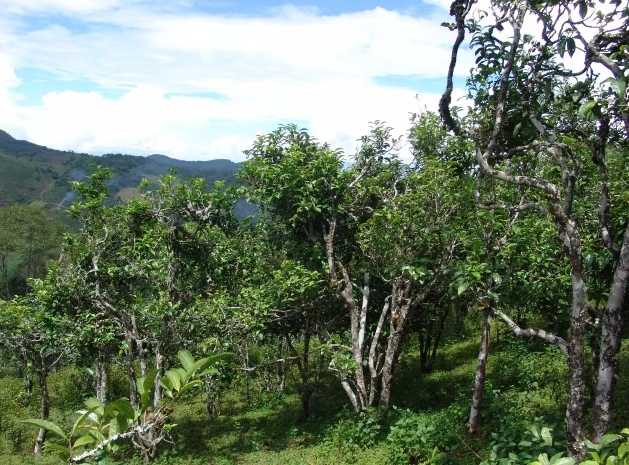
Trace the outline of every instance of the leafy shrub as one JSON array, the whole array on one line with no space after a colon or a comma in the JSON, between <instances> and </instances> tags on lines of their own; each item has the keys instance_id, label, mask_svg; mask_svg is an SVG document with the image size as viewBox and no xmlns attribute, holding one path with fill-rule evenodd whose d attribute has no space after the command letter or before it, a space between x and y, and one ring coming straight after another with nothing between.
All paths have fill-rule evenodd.
<instances>
[{"instance_id":1,"label":"leafy shrub","mask_svg":"<svg viewBox=\"0 0 629 465\"><path fill-rule=\"evenodd\" d=\"M620 434L610 434L604 435L600 444L594 444L587 440L585 441L588 451L589 457L579 463L582 465L629 465L629 428L624 428ZM538 460L530 463L530 465L574 465L575 461L573 458L565 457L563 452L559 452L549 458L548 453L542 453L538 455Z\"/></svg>"},{"instance_id":2,"label":"leafy shrub","mask_svg":"<svg viewBox=\"0 0 629 465\"><path fill-rule=\"evenodd\" d=\"M392 462L400 464L454 464L459 462L456 453L461 441L456 435L456 431L460 426L460 402L454 402L448 409L436 415L431 415L431 422L427 423L424 415L415 413L410 410L401 410L394 407L392 414L397 418L391 425L387 439Z\"/></svg>"},{"instance_id":3,"label":"leafy shrub","mask_svg":"<svg viewBox=\"0 0 629 465\"><path fill-rule=\"evenodd\" d=\"M351 457L361 450L374 447L378 441L382 439L386 430L385 425L385 418L382 411L377 409L374 409L359 413L358 416L352 412L346 411L338 422L327 430L323 446L327 449L335 451L343 456L344 460L352 462Z\"/></svg>"},{"instance_id":4,"label":"leafy shrub","mask_svg":"<svg viewBox=\"0 0 629 465\"><path fill-rule=\"evenodd\" d=\"M26 426L18 421L23 417L37 411L37 404L38 398L35 392L32 396L26 396L23 389L22 381L19 379L6 377L1 379L0 386L0 450L11 453L23 452L26 444L33 436Z\"/></svg>"},{"instance_id":5,"label":"leafy shrub","mask_svg":"<svg viewBox=\"0 0 629 465\"><path fill-rule=\"evenodd\" d=\"M48 377L48 386L51 397L51 403L60 409L73 411L82 407L84 400L93 395L93 387L91 379L87 372L73 365L64 367L57 372L51 373Z\"/></svg>"}]
</instances>

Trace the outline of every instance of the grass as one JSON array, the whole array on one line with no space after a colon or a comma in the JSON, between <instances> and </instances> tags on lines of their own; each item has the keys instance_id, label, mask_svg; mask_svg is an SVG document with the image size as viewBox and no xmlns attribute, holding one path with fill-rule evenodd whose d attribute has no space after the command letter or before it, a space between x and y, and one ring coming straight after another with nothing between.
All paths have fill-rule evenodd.
<instances>
[{"instance_id":1,"label":"grass","mask_svg":"<svg viewBox=\"0 0 629 465\"><path fill-rule=\"evenodd\" d=\"M418 373L419 361L411 347L399 361L397 381L393 389L392 403L398 407L388 418L363 416L358 420L348 409L345 395L336 379L329 375L324 378L319 407L314 416L307 420L302 417L299 400L289 387L285 393L262 393L248 406L240 383L235 383L224 390L221 400L221 415L208 420L201 395L177 406L172 420L176 425L172 431L174 445L164 450L156 463L179 465L213 465L242 464L277 465L389 464L396 449L387 436L391 426L405 418L428 425L441 425L442 451L451 448L451 463L469 464L480 462L477 455L487 459L492 433L510 430L524 431L532 423L562 417L566 399L566 365L555 349L535 342L504 338L491 347L482 429L476 437L466 437L464 424L468 409L477 356L477 340L449 343L440 351L435 371L427 374ZM34 431L15 419L37 415L37 402L18 405L13 400L20 395L20 382L8 373L0 373L0 463L21 465L58 463L51 456L37 462L28 454ZM67 370L51 375L55 390L53 420L70 423L77 398L85 391L80 373ZM629 415L629 377L623 374L618 383L613 423L614 431L626 426ZM622 374L629 372L629 345L626 340L621 353ZM118 463L141 464L140 459L122 454ZM21 436L11 442L10 432L5 425L12 425Z\"/></svg>"}]
</instances>

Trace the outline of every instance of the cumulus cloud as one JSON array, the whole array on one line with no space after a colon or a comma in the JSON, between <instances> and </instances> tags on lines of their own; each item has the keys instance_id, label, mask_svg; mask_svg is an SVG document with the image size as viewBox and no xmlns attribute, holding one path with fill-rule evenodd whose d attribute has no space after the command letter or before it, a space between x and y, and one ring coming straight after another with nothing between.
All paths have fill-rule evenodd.
<instances>
[{"instance_id":1,"label":"cumulus cloud","mask_svg":"<svg viewBox=\"0 0 629 465\"><path fill-rule=\"evenodd\" d=\"M385 120L400 133L407 128L409 113L437 107L438 94L421 93L421 88L383 86L374 78L390 75L436 78L445 76L453 34L439 24L448 19L447 12L437 8L426 18L380 8L325 17L312 8L282 7L262 16L215 15L187 10L185 1L149 5L145 2L116 0L76 2L68 0L19 1L0 0L15 20L27 24L32 15L54 12L81 24L80 28L57 21L9 34L5 50L12 50L4 63L0 59L0 103L6 103L0 111L0 124L5 126L10 118L18 132L39 144L100 154L109 151L145 154L157 152L188 159L225 157L242 160L242 149L250 146L257 132L280 122L305 121L315 136L352 153L358 137L368 131L368 121ZM65 79L84 79L107 89L117 89L120 95L112 99L99 92L52 92L42 97L40 105L20 106L10 97L20 91L14 69L26 67L40 69ZM461 55L459 69L465 74L474 60L466 51ZM210 129L213 125L230 122L225 134Z\"/></svg>"}]
</instances>

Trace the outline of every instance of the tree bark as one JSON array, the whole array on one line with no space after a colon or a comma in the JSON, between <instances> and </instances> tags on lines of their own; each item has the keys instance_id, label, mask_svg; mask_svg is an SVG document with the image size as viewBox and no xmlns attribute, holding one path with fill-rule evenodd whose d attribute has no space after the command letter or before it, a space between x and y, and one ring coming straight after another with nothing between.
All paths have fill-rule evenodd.
<instances>
[{"instance_id":1,"label":"tree bark","mask_svg":"<svg viewBox=\"0 0 629 465\"><path fill-rule=\"evenodd\" d=\"M573 268L571 272L572 278L572 299L571 332L568 361L569 373L569 397L567 409L568 422L567 427L567 436L568 450L571 457L580 460L584 458L586 451L583 441L583 427L584 405L586 386L585 346L587 294L585 282L579 270Z\"/></svg>"},{"instance_id":2,"label":"tree bark","mask_svg":"<svg viewBox=\"0 0 629 465\"><path fill-rule=\"evenodd\" d=\"M482 309L482 322L481 337L478 360L473 395L468 424L467 423L469 435L475 433L478 427L480 420L480 412L484 391L484 386L486 374L486 369L490 338L490 312L488 308Z\"/></svg>"},{"instance_id":3,"label":"tree bark","mask_svg":"<svg viewBox=\"0 0 629 465\"><path fill-rule=\"evenodd\" d=\"M99 355L96 361L94 373L94 379L96 396L104 405L107 401L108 389L109 362L105 360L106 358L104 354L99 354Z\"/></svg>"},{"instance_id":4,"label":"tree bark","mask_svg":"<svg viewBox=\"0 0 629 465\"><path fill-rule=\"evenodd\" d=\"M622 335L624 303L627 286L629 279L629 225L625 232L624 238L613 279L611 290L603 316L601 327L602 332L599 356L599 364L597 384L590 430L590 439L594 442L599 442L606 431L610 421L613 397L617 377L618 365L618 357L620 350Z\"/></svg>"},{"instance_id":5,"label":"tree bark","mask_svg":"<svg viewBox=\"0 0 629 465\"><path fill-rule=\"evenodd\" d=\"M125 365L129 386L129 397L131 405L137 410L139 409L140 405L136 381L137 376L135 368L134 345L134 341L130 332L127 332L125 336L127 346L125 352Z\"/></svg>"},{"instance_id":6,"label":"tree bark","mask_svg":"<svg viewBox=\"0 0 629 465\"><path fill-rule=\"evenodd\" d=\"M219 414L218 403L218 375L206 375L205 378L206 404L206 409L209 419L213 418Z\"/></svg>"},{"instance_id":7,"label":"tree bark","mask_svg":"<svg viewBox=\"0 0 629 465\"><path fill-rule=\"evenodd\" d=\"M50 402L47 381L48 370L44 361L42 361L43 365L38 374L38 380L41 391L40 414L40 419L44 420L48 420L50 411ZM40 428L37 435L34 450L34 456L38 458L41 457L47 434L47 430L43 428Z\"/></svg>"},{"instance_id":8,"label":"tree bark","mask_svg":"<svg viewBox=\"0 0 629 465\"><path fill-rule=\"evenodd\" d=\"M379 406L385 408L389 407L394 369L397 360L405 326L411 305L411 300L410 300L413 284L410 280L403 283L394 282L391 303L390 332L387 343L381 377L381 390L379 402Z\"/></svg>"}]
</instances>

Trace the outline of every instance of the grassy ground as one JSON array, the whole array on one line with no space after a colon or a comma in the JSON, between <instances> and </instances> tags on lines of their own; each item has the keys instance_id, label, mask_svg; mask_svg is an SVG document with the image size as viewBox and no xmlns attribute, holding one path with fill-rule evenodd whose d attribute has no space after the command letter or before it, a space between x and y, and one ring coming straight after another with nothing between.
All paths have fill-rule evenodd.
<instances>
[{"instance_id":1,"label":"grassy ground","mask_svg":"<svg viewBox=\"0 0 629 465\"><path fill-rule=\"evenodd\" d=\"M543 344L504 337L500 343L493 343L488 366L488 379L482 429L475 437L467 436L464 428L477 357L477 340L448 344L439 354L436 370L423 376L417 368L418 360L412 355L403 356L399 362L399 370L392 401L396 408L385 418L377 412L357 418L348 410L345 395L332 376L325 378L317 412L307 421L302 416L298 397L288 388L285 393L264 393L254 398L248 406L243 391L237 384L224 391L221 400L221 415L208 421L203 400L200 396L178 406L173 417L173 445L161 453L158 464L193 465L261 464L304 465L415 463L425 460L434 444L449 456L443 463L476 464L489 458L492 447L524 436L532 423L556 424L555 431L560 434L566 398L566 367L557 350ZM34 432L28 425L17 423L16 419L37 416L37 403L32 399L17 406L14 400L20 396L21 387L18 380L0 372L0 464L57 464L51 456L35 462L28 453ZM55 408L53 415L55 421L68 422L72 420L73 399L80 399L82 375L76 370L74 374L62 373L51 375ZM622 375L619 381L613 427L616 431L628 424L629 406L629 344L625 344L622 353ZM119 463L140 464L140 459L121 455ZM436 427L434 432L413 435L425 427ZM430 439L422 445L422 437Z\"/></svg>"}]
</instances>

